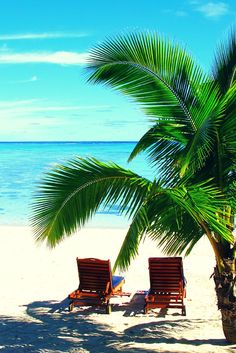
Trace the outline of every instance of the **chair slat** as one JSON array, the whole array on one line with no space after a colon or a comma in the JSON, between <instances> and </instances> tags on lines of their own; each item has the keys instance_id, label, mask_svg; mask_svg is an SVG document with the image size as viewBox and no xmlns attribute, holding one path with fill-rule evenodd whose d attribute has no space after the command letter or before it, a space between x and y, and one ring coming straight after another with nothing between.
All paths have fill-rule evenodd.
<instances>
[{"instance_id":1,"label":"chair slat","mask_svg":"<svg viewBox=\"0 0 236 353\"><path fill-rule=\"evenodd\" d=\"M77 290L69 294L70 303L69 308L71 311L74 306L89 306L94 305L98 306L102 305L106 305L107 312L110 312L110 308L109 301L112 296L130 295L130 293L125 293L121 290L124 283L124 278L116 275L114 279L113 278L111 270L110 260L102 260L94 258L88 258L84 259L76 258L77 263L79 279L79 286ZM115 283L115 287L111 284L114 282Z\"/></svg>"},{"instance_id":2,"label":"chair slat","mask_svg":"<svg viewBox=\"0 0 236 353\"><path fill-rule=\"evenodd\" d=\"M146 314L151 308L179 308L182 310L182 314L185 315L186 313L184 302L185 293L184 282L183 266L181 257L158 257L156 258L149 258L149 266L150 288L149 292L145 298L145 310Z\"/></svg>"}]
</instances>

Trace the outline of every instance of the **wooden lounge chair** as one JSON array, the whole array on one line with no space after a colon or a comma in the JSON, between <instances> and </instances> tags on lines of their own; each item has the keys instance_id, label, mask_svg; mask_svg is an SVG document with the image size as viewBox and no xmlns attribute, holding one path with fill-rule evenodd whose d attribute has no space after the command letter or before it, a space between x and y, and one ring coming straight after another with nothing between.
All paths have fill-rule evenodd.
<instances>
[{"instance_id":1,"label":"wooden lounge chair","mask_svg":"<svg viewBox=\"0 0 236 353\"><path fill-rule=\"evenodd\" d=\"M145 298L145 305L144 309L145 313L148 313L149 309L156 308L177 308L182 310L182 315L186 316L186 309L184 303L184 299L186 296L185 285L185 281L183 271L182 257L158 257L156 258L149 258L150 289Z\"/></svg>"},{"instance_id":2,"label":"wooden lounge chair","mask_svg":"<svg viewBox=\"0 0 236 353\"><path fill-rule=\"evenodd\" d=\"M73 292L68 296L70 300L69 309L71 312L75 306L105 306L108 314L111 312L110 298L117 296L130 296L130 293L126 293L122 291L122 287L125 281L124 277L118 276L112 276L110 260L102 260L94 258L88 258L82 259L76 258L77 263L79 276L79 285L78 289Z\"/></svg>"}]
</instances>

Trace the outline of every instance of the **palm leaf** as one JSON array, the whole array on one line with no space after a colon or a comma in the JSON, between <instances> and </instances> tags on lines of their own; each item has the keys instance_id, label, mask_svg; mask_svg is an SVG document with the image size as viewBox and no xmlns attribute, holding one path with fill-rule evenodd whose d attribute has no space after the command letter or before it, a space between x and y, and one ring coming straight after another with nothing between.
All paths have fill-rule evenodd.
<instances>
[{"instance_id":1,"label":"palm leaf","mask_svg":"<svg viewBox=\"0 0 236 353\"><path fill-rule=\"evenodd\" d=\"M142 205L137 211L132 220L125 238L121 247L114 266L113 270L114 272L118 266L122 270L127 270L131 262L131 260L135 258L138 254L138 249L141 241L145 232L149 226L149 220L146 213L145 205Z\"/></svg>"},{"instance_id":2,"label":"palm leaf","mask_svg":"<svg viewBox=\"0 0 236 353\"><path fill-rule=\"evenodd\" d=\"M195 125L190 112L191 107L196 104L196 95L199 85L205 81L205 77L199 67L195 65L191 57L180 47L164 40L155 34L146 33L144 34L133 34L126 36L122 36L111 39L96 47L91 51L89 67L91 74L89 80L93 82L102 82L118 90L127 95L140 104L145 113L149 116L161 122L163 120L176 121L180 123L184 121L184 128L186 133L195 129Z\"/></svg>"},{"instance_id":3,"label":"palm leaf","mask_svg":"<svg viewBox=\"0 0 236 353\"><path fill-rule=\"evenodd\" d=\"M236 83L229 88L227 92L222 99L221 102L220 109L221 107L221 112L220 112L223 117L222 122L219 127L220 139L222 142L226 150L226 154L230 153L231 157L236 155L236 121L235 117L236 111Z\"/></svg>"},{"instance_id":4,"label":"palm leaf","mask_svg":"<svg viewBox=\"0 0 236 353\"><path fill-rule=\"evenodd\" d=\"M149 232L153 239L157 241L159 245L164 246L164 250L167 254L176 255L185 251L189 253L193 246L205 232L205 224L209 230L216 233L228 242L232 243L232 233L227 229L228 223L222 216L224 204L224 200L222 196L216 188L203 183L186 187L186 185L166 189L163 193L152 199L149 206L149 210L156 210L152 217L148 212L148 217L152 219Z\"/></svg>"},{"instance_id":5,"label":"palm leaf","mask_svg":"<svg viewBox=\"0 0 236 353\"><path fill-rule=\"evenodd\" d=\"M183 133L181 124L166 121L165 123L156 123L140 140L136 145L129 158L131 161L139 152L147 151L150 161L158 166L158 170L170 180L178 171L183 176L188 168L192 174L199 169L204 167L208 158L215 149L217 141L217 131L219 124L222 120L223 114L220 108L219 101L219 93L217 89L213 88L211 84L206 84L199 88L198 98L203 104L196 107L192 107L192 111L196 128L195 134L189 134Z\"/></svg>"},{"instance_id":6,"label":"palm leaf","mask_svg":"<svg viewBox=\"0 0 236 353\"><path fill-rule=\"evenodd\" d=\"M176 124L171 123L167 123L161 127L159 124L155 124L145 135L138 141L130 155L129 161L133 160L138 154L142 152L146 152L149 161L151 165L156 168L158 175L162 178L162 182L166 181L166 185L173 182L173 181L180 169L179 162L183 149L187 142L187 138L180 133L180 127Z\"/></svg>"},{"instance_id":7,"label":"palm leaf","mask_svg":"<svg viewBox=\"0 0 236 353\"><path fill-rule=\"evenodd\" d=\"M49 245L54 246L77 229L85 224L96 212L100 207L109 208L117 204L119 212L131 217L136 210L142 203L151 184L149 181L128 170L124 169L113 163L107 163L101 162L93 158L86 159L75 159L65 165L59 165L51 171L47 173L38 189L33 206L32 225L37 239L42 241L46 239Z\"/></svg>"},{"instance_id":8,"label":"palm leaf","mask_svg":"<svg viewBox=\"0 0 236 353\"><path fill-rule=\"evenodd\" d=\"M205 233L206 228L211 232L216 232L220 238L230 243L233 243L232 235L228 227L228 221L222 217L224 206L224 199L221 193L214 187L206 183L200 183L189 186L185 184L181 184L173 188L163 188L160 182L154 182L140 209L138 209L131 224L117 258L115 266L117 266L123 270L127 269L131 261L138 253L138 247L144 235L150 237L156 244L162 248L164 253L171 255L189 254L196 243Z\"/></svg>"},{"instance_id":9,"label":"palm leaf","mask_svg":"<svg viewBox=\"0 0 236 353\"><path fill-rule=\"evenodd\" d=\"M233 84L228 90L219 100L218 107L215 111L213 116L214 120L214 123L211 130L215 132L215 136L212 134L213 146L210 155L206 158L205 165L202 166L199 172L195 173L195 177L202 180L206 179L210 177L214 179L215 183L226 193L228 188L235 179L236 175L236 121L235 117L236 111L236 84Z\"/></svg>"},{"instance_id":10,"label":"palm leaf","mask_svg":"<svg viewBox=\"0 0 236 353\"><path fill-rule=\"evenodd\" d=\"M219 100L219 91L213 81L203 74L200 68L195 64L190 56L180 47L162 39L155 34L146 33L144 34L132 34L125 37L120 36L115 39L108 40L91 51L89 68L92 72L89 79L93 82L102 82L120 91L140 104L145 113L156 123L156 135L154 151L152 146L153 140L144 138L133 152L131 159L143 148L147 149L147 141L149 141L150 157L154 158L156 163L159 155L163 164L162 156L169 150L175 152L177 144L189 151L183 153L183 158L177 162L182 164L181 175L190 167L193 171L203 166L206 159L211 153L215 140L214 114ZM171 143L166 141L171 138Z\"/></svg>"},{"instance_id":11,"label":"palm leaf","mask_svg":"<svg viewBox=\"0 0 236 353\"><path fill-rule=\"evenodd\" d=\"M215 57L213 69L213 77L220 87L222 94L226 93L229 88L235 83L236 77L236 32L232 29L229 36L228 41L223 43L219 45L216 52Z\"/></svg>"}]
</instances>

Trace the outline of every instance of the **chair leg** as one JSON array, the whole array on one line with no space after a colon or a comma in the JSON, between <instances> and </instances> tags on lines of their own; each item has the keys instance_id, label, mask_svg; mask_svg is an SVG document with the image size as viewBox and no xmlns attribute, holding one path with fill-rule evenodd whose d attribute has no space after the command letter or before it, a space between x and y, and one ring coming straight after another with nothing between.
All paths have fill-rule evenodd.
<instances>
[{"instance_id":1,"label":"chair leg","mask_svg":"<svg viewBox=\"0 0 236 353\"><path fill-rule=\"evenodd\" d=\"M74 308L74 304L75 303L71 302L68 307L69 312L72 312Z\"/></svg>"},{"instance_id":2,"label":"chair leg","mask_svg":"<svg viewBox=\"0 0 236 353\"><path fill-rule=\"evenodd\" d=\"M112 310L111 304L108 302L106 306L106 314L111 314Z\"/></svg>"},{"instance_id":3,"label":"chair leg","mask_svg":"<svg viewBox=\"0 0 236 353\"><path fill-rule=\"evenodd\" d=\"M184 305L182 308L182 315L185 316L186 316L186 307Z\"/></svg>"},{"instance_id":4,"label":"chair leg","mask_svg":"<svg viewBox=\"0 0 236 353\"><path fill-rule=\"evenodd\" d=\"M144 314L148 314L149 309L148 308L146 304L144 307Z\"/></svg>"}]
</instances>

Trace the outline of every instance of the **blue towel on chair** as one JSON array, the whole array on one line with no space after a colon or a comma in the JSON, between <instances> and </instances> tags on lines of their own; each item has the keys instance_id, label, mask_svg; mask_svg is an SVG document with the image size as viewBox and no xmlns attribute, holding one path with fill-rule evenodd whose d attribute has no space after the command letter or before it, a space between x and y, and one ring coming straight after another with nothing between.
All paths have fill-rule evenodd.
<instances>
[{"instance_id":1,"label":"blue towel on chair","mask_svg":"<svg viewBox=\"0 0 236 353\"><path fill-rule=\"evenodd\" d=\"M123 279L124 281L124 277L120 276L112 276L112 288L114 288L120 284Z\"/></svg>"}]
</instances>

